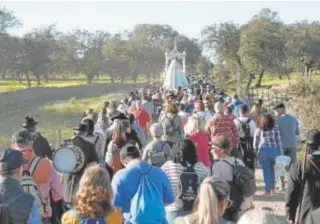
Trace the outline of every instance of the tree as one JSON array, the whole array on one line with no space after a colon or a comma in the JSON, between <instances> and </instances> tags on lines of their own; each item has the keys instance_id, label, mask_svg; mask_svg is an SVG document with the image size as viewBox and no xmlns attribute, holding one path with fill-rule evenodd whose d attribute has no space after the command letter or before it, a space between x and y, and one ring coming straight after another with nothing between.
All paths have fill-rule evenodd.
<instances>
[{"instance_id":1,"label":"tree","mask_svg":"<svg viewBox=\"0 0 320 224\"><path fill-rule=\"evenodd\" d=\"M217 24L206 27L201 31L202 39L202 43L204 50L210 53L218 62L230 64L234 65L236 67L237 79L237 91L240 95L242 93L241 88L241 81L243 77L244 73L244 67L241 58L239 54L240 42L240 35L241 31L240 26L232 22L226 22Z\"/></svg>"},{"instance_id":2,"label":"tree","mask_svg":"<svg viewBox=\"0 0 320 224\"><path fill-rule=\"evenodd\" d=\"M0 33L7 33L7 29L16 27L21 24L20 23L20 22L16 17L13 12L8 10L5 8L0 8Z\"/></svg>"},{"instance_id":3,"label":"tree","mask_svg":"<svg viewBox=\"0 0 320 224\"><path fill-rule=\"evenodd\" d=\"M105 42L110 36L109 34L102 31L98 31L94 33L90 33L89 31L85 30L75 30L75 36L77 37L77 41L78 45L77 50L78 65L80 70L86 75L88 85L91 85L95 75L99 75L102 70L102 65L104 61L103 48Z\"/></svg>"},{"instance_id":4,"label":"tree","mask_svg":"<svg viewBox=\"0 0 320 224\"><path fill-rule=\"evenodd\" d=\"M197 72L199 72L204 74L211 73L209 72L213 69L213 65L212 63L209 59L204 57L200 57L199 62L197 64Z\"/></svg>"},{"instance_id":5,"label":"tree","mask_svg":"<svg viewBox=\"0 0 320 224\"><path fill-rule=\"evenodd\" d=\"M259 73L259 77L256 86L259 87L261 86L261 82L265 71L270 70L276 68L280 68L282 63L285 58L285 37L282 31L283 25L280 21L277 13L273 12L269 9L262 9L259 15L254 16L251 21L243 27L241 33L240 46L239 53L243 61L245 67L249 72L254 74ZM253 78L254 76L249 77Z\"/></svg>"}]
</instances>

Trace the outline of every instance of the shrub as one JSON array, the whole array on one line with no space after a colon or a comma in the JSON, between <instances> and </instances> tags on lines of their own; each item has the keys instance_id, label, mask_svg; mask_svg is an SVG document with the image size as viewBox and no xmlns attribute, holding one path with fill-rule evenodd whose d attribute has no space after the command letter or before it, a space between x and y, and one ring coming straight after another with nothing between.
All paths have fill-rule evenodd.
<instances>
[{"instance_id":1,"label":"shrub","mask_svg":"<svg viewBox=\"0 0 320 224\"><path fill-rule=\"evenodd\" d=\"M289 98L288 107L291 111L297 118L301 124L302 134L306 132L306 130L315 129L320 129L320 82L315 80L311 81L313 82L304 81L293 84L290 85L286 92Z\"/></svg>"}]
</instances>

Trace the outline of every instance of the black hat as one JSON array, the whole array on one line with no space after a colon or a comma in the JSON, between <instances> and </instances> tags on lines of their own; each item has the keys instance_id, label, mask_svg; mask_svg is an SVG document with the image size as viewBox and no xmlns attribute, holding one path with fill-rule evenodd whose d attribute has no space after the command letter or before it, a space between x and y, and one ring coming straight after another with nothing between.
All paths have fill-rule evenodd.
<instances>
[{"instance_id":1,"label":"black hat","mask_svg":"<svg viewBox=\"0 0 320 224\"><path fill-rule=\"evenodd\" d=\"M320 131L316 129L313 129L307 132L307 143L310 144L316 145L320 146Z\"/></svg>"},{"instance_id":2,"label":"black hat","mask_svg":"<svg viewBox=\"0 0 320 224\"><path fill-rule=\"evenodd\" d=\"M273 108L273 110L280 109L284 109L285 107L284 103L280 102L282 103L277 103Z\"/></svg>"},{"instance_id":3,"label":"black hat","mask_svg":"<svg viewBox=\"0 0 320 224\"><path fill-rule=\"evenodd\" d=\"M222 178L219 176L215 175L210 177L210 181L214 190L215 194L216 193L218 200L218 201L222 201L228 199L230 194L230 187L228 183Z\"/></svg>"},{"instance_id":4,"label":"black hat","mask_svg":"<svg viewBox=\"0 0 320 224\"><path fill-rule=\"evenodd\" d=\"M122 160L126 158L127 157L138 157L136 156L140 155L140 153L137 147L133 146L129 146L127 147L123 147L120 152L120 157Z\"/></svg>"},{"instance_id":5,"label":"black hat","mask_svg":"<svg viewBox=\"0 0 320 224\"><path fill-rule=\"evenodd\" d=\"M12 144L19 144L23 143L24 144L28 144L33 141L33 139L29 131L27 130L20 130L16 132L12 135Z\"/></svg>"},{"instance_id":6,"label":"black hat","mask_svg":"<svg viewBox=\"0 0 320 224\"><path fill-rule=\"evenodd\" d=\"M27 128L27 127L31 127L39 123L37 122L39 121L35 121L33 117L31 117L27 116L26 118L25 116L25 120L23 124L22 123L22 127Z\"/></svg>"},{"instance_id":7,"label":"black hat","mask_svg":"<svg viewBox=\"0 0 320 224\"><path fill-rule=\"evenodd\" d=\"M10 171L18 168L28 163L28 160L24 158L22 152L9 148L5 149L1 149L0 152L0 163L5 164L5 166L4 166L7 171Z\"/></svg>"},{"instance_id":8,"label":"black hat","mask_svg":"<svg viewBox=\"0 0 320 224\"><path fill-rule=\"evenodd\" d=\"M128 120L128 116L127 118L123 113L121 113L115 116L111 117L111 121L118 120Z\"/></svg>"},{"instance_id":9,"label":"black hat","mask_svg":"<svg viewBox=\"0 0 320 224\"><path fill-rule=\"evenodd\" d=\"M85 123L81 123L77 126L79 127L74 127L73 130L78 131L88 131L88 125Z\"/></svg>"}]
</instances>

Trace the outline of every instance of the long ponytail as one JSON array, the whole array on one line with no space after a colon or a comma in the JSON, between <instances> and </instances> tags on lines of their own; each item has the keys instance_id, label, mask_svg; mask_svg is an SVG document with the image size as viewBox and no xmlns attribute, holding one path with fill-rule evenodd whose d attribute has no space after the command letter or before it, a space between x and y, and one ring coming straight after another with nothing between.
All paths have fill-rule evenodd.
<instances>
[{"instance_id":1,"label":"long ponytail","mask_svg":"<svg viewBox=\"0 0 320 224\"><path fill-rule=\"evenodd\" d=\"M200 187L200 189L198 201L198 207L197 211L198 217L198 224L219 224L218 202L218 199L216 194L213 188L211 179L207 177L208 178L204 179Z\"/></svg>"}]
</instances>

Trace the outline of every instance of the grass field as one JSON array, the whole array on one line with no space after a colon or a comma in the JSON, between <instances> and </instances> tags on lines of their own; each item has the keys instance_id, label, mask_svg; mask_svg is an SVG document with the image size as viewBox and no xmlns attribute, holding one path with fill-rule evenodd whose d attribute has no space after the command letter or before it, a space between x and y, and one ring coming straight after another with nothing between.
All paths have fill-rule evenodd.
<instances>
[{"instance_id":1,"label":"grass field","mask_svg":"<svg viewBox=\"0 0 320 224\"><path fill-rule=\"evenodd\" d=\"M58 76L57 75L56 80L49 80L47 83L42 80L41 81L41 85L39 86L58 87L72 86L81 85L85 85L87 84L85 75L81 74L77 76L69 76L67 81L62 76ZM15 80L0 80L0 92L3 91L11 91L24 88L28 85L27 84L26 80L22 80L22 84ZM109 75L101 75L99 79L95 78L92 83L93 84L102 84L111 83L111 80ZM137 80L137 83L143 83L147 82L147 81L144 76L139 76ZM38 86L35 78L31 76L31 83L32 87ZM126 84L130 84L134 83L133 80L129 79L125 79L124 82ZM116 83L120 83L120 80L115 80ZM150 80L154 82L158 80Z\"/></svg>"},{"instance_id":2,"label":"grass field","mask_svg":"<svg viewBox=\"0 0 320 224\"><path fill-rule=\"evenodd\" d=\"M97 97L92 97L84 99L76 99L72 98L68 101L51 104L40 107L34 115L36 119L40 121L37 127L38 131L42 133L49 141L55 145L58 145L58 140L62 140L70 138L72 136L73 132L72 128L76 126L81 120L83 112L90 108L94 109L95 111L99 111L102 107L104 101L111 100L120 100L124 95L119 93L115 94L111 93L109 94ZM0 146L2 147L6 146L6 147L10 146L11 134L6 133L0 134Z\"/></svg>"},{"instance_id":3,"label":"grass field","mask_svg":"<svg viewBox=\"0 0 320 224\"><path fill-rule=\"evenodd\" d=\"M261 88L265 88L271 86L279 86L286 85L301 81L303 80L301 74L294 73L296 74L290 74L290 80L288 80L286 76L283 76L282 80L279 79L277 75L273 74L265 74L262 80L262 83ZM228 94L232 94L236 89L237 80L234 77L233 79L225 81L221 84L226 90ZM316 74L314 74L312 78L314 80L320 80L320 73ZM251 87L254 87L258 80L256 78L252 83ZM246 85L247 81L247 79L246 78L242 80L242 85Z\"/></svg>"}]
</instances>

